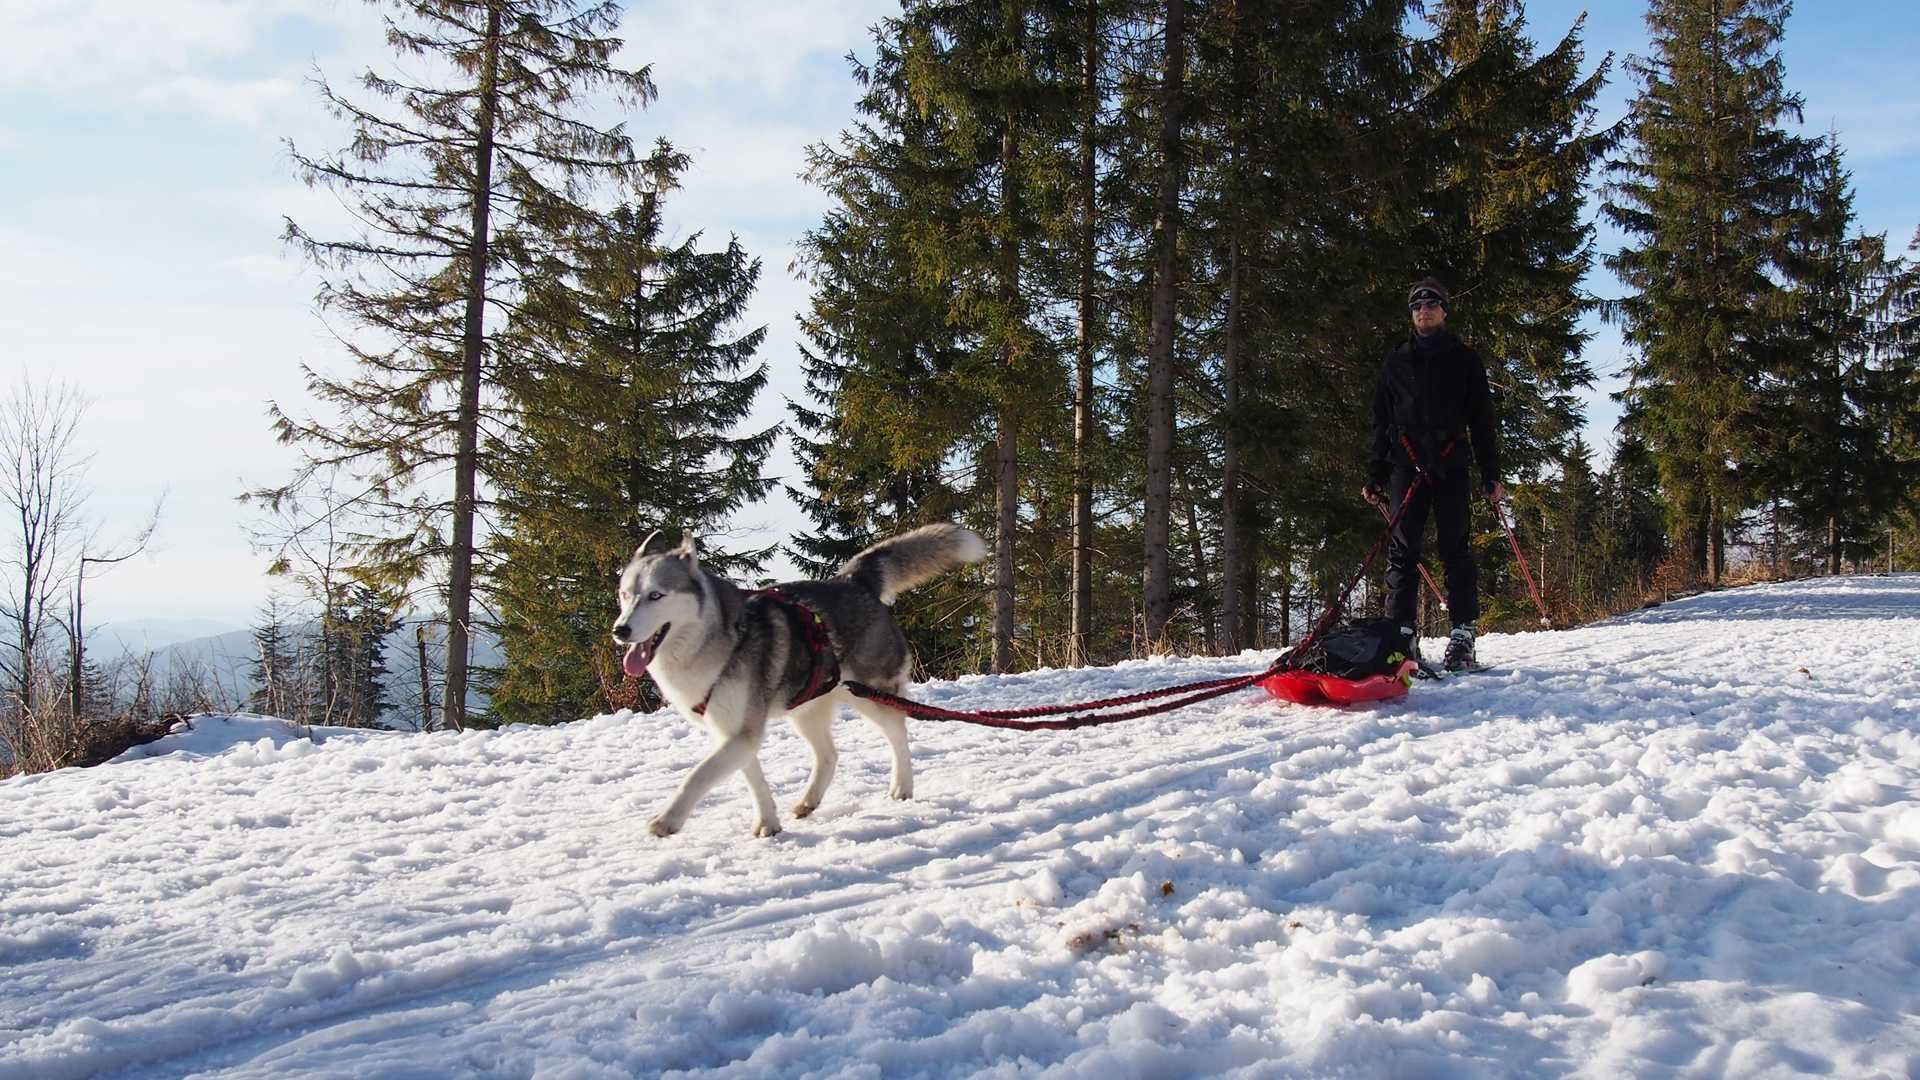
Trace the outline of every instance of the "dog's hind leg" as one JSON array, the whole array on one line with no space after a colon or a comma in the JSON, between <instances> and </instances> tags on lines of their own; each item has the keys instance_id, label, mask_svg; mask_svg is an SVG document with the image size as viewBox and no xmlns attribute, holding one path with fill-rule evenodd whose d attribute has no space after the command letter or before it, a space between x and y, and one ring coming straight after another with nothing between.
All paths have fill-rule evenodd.
<instances>
[{"instance_id":1,"label":"dog's hind leg","mask_svg":"<svg viewBox=\"0 0 1920 1080\"><path fill-rule=\"evenodd\" d=\"M837 751L832 738L831 729L835 714L835 704L831 698L820 698L803 705L789 714L788 719L797 732L808 742L814 754L814 765L809 782L801 799L791 810L796 818L805 818L819 807L834 776L837 764Z\"/></svg>"},{"instance_id":2,"label":"dog's hind leg","mask_svg":"<svg viewBox=\"0 0 1920 1080\"><path fill-rule=\"evenodd\" d=\"M648 824L651 835L664 837L678 832L697 803L722 779L752 762L753 768L748 780L750 788L755 788L756 804L767 787L758 767L756 756L764 731L763 727L719 738L710 754L693 769L667 807ZM767 795L766 809L771 809L771 797ZM756 777L760 777L757 789L753 781Z\"/></svg>"},{"instance_id":3,"label":"dog's hind leg","mask_svg":"<svg viewBox=\"0 0 1920 1080\"><path fill-rule=\"evenodd\" d=\"M889 792L890 798L904 800L913 798L913 779L905 717L902 712L863 698L855 700L856 708L878 728L887 740L892 754L892 782Z\"/></svg>"}]
</instances>

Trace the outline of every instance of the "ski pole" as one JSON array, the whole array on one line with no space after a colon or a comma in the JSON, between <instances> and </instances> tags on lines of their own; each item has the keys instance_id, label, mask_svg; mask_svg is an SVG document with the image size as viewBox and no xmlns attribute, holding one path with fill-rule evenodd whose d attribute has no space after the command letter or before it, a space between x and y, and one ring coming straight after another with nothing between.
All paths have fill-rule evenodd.
<instances>
[{"instance_id":1,"label":"ski pole","mask_svg":"<svg viewBox=\"0 0 1920 1080\"><path fill-rule=\"evenodd\" d=\"M1420 574L1443 611L1448 610L1448 606L1445 596L1436 584L1423 560L1416 562ZM1393 525L1393 520L1382 503L1373 503L1383 518L1389 522L1389 530Z\"/></svg>"},{"instance_id":2,"label":"ski pole","mask_svg":"<svg viewBox=\"0 0 1920 1080\"><path fill-rule=\"evenodd\" d=\"M1398 509L1388 516L1387 527L1355 572L1346 582L1306 636L1278 656L1269 670L1282 671L1307 649L1309 645L1323 635L1342 614L1353 589L1388 545L1392 532L1406 512L1412 495L1428 478L1424 471L1420 471L1409 485Z\"/></svg>"},{"instance_id":3,"label":"ski pole","mask_svg":"<svg viewBox=\"0 0 1920 1080\"><path fill-rule=\"evenodd\" d=\"M1501 503L1489 493L1486 497L1492 505L1513 550L1530 594L1540 613L1540 625L1550 629L1552 625L1545 605L1540 595L1514 530L1507 520Z\"/></svg>"}]
</instances>

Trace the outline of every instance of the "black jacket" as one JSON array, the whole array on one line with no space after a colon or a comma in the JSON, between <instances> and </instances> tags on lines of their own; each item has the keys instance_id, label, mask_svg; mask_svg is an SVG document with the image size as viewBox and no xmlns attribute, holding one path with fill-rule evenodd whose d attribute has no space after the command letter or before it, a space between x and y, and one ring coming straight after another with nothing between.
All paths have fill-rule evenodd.
<instances>
[{"instance_id":1,"label":"black jacket","mask_svg":"<svg viewBox=\"0 0 1920 1080\"><path fill-rule=\"evenodd\" d=\"M1431 466L1450 440L1457 440L1443 467L1464 468L1470 457L1479 463L1483 483L1500 479L1498 438L1485 369L1480 355L1443 329L1424 341L1412 335L1388 353L1379 372L1373 403L1369 481L1384 487L1395 464L1409 463L1401 438L1404 434L1421 456L1421 464Z\"/></svg>"}]
</instances>

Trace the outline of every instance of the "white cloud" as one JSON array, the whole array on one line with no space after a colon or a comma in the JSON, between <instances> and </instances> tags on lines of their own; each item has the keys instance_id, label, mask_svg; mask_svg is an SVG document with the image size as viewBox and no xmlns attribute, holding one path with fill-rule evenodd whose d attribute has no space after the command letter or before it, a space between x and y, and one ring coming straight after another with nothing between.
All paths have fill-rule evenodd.
<instances>
[{"instance_id":1,"label":"white cloud","mask_svg":"<svg viewBox=\"0 0 1920 1080\"><path fill-rule=\"evenodd\" d=\"M829 203L822 191L800 179L806 144L831 136L832 132L791 126L755 126L751 116L735 124L677 124L665 132L692 159L692 166L681 178L681 187L666 203L669 220L715 236L786 221L803 228L814 224ZM693 133L684 140L673 132L682 130ZM783 237L785 243L798 236Z\"/></svg>"},{"instance_id":2,"label":"white cloud","mask_svg":"<svg viewBox=\"0 0 1920 1080\"><path fill-rule=\"evenodd\" d=\"M304 106L312 100L312 93L303 81L287 76L277 76L255 79L220 79L202 75L186 74L165 77L146 85L134 93L133 100L142 105L179 109L245 127L258 129L278 126L277 121L288 112L290 106Z\"/></svg>"},{"instance_id":3,"label":"white cloud","mask_svg":"<svg viewBox=\"0 0 1920 1080\"><path fill-rule=\"evenodd\" d=\"M673 91L752 87L771 94L790 88L804 65L862 50L868 40L867 27L899 9L895 0L793 0L771 4L760 0L712 0L698 4L674 1L631 5L618 33L626 42L619 61L634 66L651 64L656 85Z\"/></svg>"},{"instance_id":4,"label":"white cloud","mask_svg":"<svg viewBox=\"0 0 1920 1080\"><path fill-rule=\"evenodd\" d=\"M0 7L0 87L57 90L80 84L97 85L121 79L143 80L157 72L180 72L208 59L232 55L246 47L262 14L275 5L251 4L243 0L173 0L169 2L117 3L110 0L17 0Z\"/></svg>"},{"instance_id":5,"label":"white cloud","mask_svg":"<svg viewBox=\"0 0 1920 1080\"><path fill-rule=\"evenodd\" d=\"M147 109L178 109L219 121L258 127L288 114L290 104L299 100L310 57L276 46L271 35L294 25L305 40L321 41L337 35L345 47L371 52L384 48L377 11L365 4L328 0L8 0L0 5L0 92L40 93L69 105L114 109L132 105Z\"/></svg>"},{"instance_id":6,"label":"white cloud","mask_svg":"<svg viewBox=\"0 0 1920 1080\"><path fill-rule=\"evenodd\" d=\"M249 254L225 258L219 265L232 270L240 277L257 284L277 287L289 285L300 280L304 274L304 266L298 260L286 255Z\"/></svg>"}]
</instances>

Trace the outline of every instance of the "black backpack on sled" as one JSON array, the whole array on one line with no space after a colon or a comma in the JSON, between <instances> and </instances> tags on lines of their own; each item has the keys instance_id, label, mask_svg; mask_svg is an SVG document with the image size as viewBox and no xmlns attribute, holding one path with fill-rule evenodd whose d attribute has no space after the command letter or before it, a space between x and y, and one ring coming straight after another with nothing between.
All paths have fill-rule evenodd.
<instances>
[{"instance_id":1,"label":"black backpack on sled","mask_svg":"<svg viewBox=\"0 0 1920 1080\"><path fill-rule=\"evenodd\" d=\"M1310 643L1294 666L1306 671L1348 679L1360 679L1375 675L1395 674L1403 662L1417 656L1411 633L1395 619L1370 618L1357 620L1334 628Z\"/></svg>"}]
</instances>

